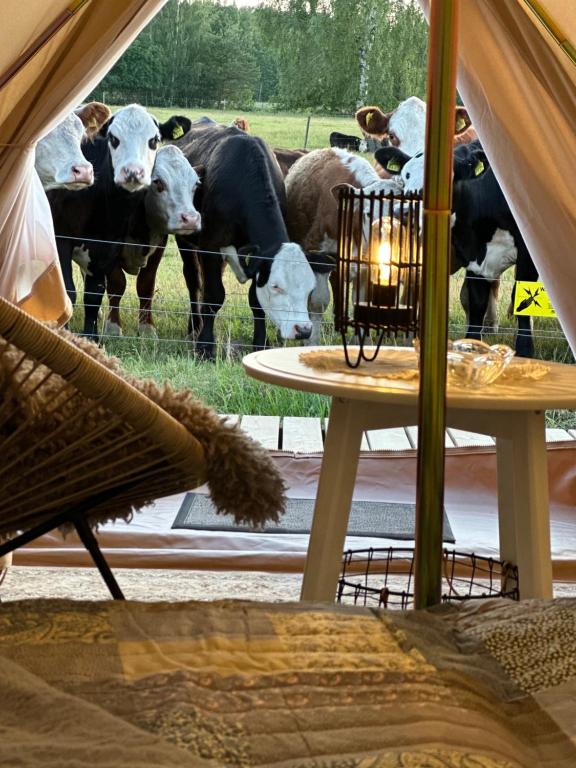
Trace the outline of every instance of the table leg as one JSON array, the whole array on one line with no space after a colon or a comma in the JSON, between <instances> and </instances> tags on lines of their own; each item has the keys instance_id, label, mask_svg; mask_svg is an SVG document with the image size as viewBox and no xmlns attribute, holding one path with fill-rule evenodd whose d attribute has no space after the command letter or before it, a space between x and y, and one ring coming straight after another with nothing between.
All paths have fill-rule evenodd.
<instances>
[{"instance_id":1,"label":"table leg","mask_svg":"<svg viewBox=\"0 0 576 768\"><path fill-rule=\"evenodd\" d=\"M331 408L329 428L327 432L306 562L300 600L334 602L356 476L362 433L354 402L334 397Z\"/></svg>"},{"instance_id":2,"label":"table leg","mask_svg":"<svg viewBox=\"0 0 576 768\"><path fill-rule=\"evenodd\" d=\"M496 442L499 524L499 544L500 558L517 565L516 524L515 485L513 443L512 439L497 438Z\"/></svg>"},{"instance_id":3,"label":"table leg","mask_svg":"<svg viewBox=\"0 0 576 768\"><path fill-rule=\"evenodd\" d=\"M546 449L544 412L520 412L506 415L511 427L508 438L497 438L499 525L501 541L501 556L518 564L521 598L552 598L552 576L547 454Z\"/></svg>"}]
</instances>

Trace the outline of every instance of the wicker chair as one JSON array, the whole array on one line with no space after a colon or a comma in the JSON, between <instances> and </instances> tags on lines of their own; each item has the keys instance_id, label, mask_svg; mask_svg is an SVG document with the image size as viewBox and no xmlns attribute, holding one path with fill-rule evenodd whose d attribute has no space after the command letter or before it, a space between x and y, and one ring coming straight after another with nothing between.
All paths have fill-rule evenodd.
<instances>
[{"instance_id":1,"label":"wicker chair","mask_svg":"<svg viewBox=\"0 0 576 768\"><path fill-rule=\"evenodd\" d=\"M122 600L123 595L97 544L92 528L99 522L121 516L125 518L152 499L198 487L206 480L206 461L203 447L189 431L168 413L122 378L68 340L24 313L5 300L0 299L0 540L0 557L57 527L75 529L94 560L113 597Z\"/></svg>"}]
</instances>

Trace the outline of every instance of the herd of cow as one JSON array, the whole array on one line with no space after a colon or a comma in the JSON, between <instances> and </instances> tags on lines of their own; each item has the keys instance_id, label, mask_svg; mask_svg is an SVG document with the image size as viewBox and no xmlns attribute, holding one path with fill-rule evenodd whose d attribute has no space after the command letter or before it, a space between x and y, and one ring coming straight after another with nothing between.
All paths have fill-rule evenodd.
<instances>
[{"instance_id":1,"label":"herd of cow","mask_svg":"<svg viewBox=\"0 0 576 768\"><path fill-rule=\"evenodd\" d=\"M226 299L222 273L228 264L240 282L250 281L249 302L254 317L254 347L266 344L266 318L276 326L282 338L320 342L320 323L330 301L330 272L334 269L337 243L337 198L343 184L371 192L421 192L424 168L425 103L412 96L387 115L374 106L361 109L356 116L364 137L376 148L374 165L348 149L364 149L341 134L331 136L331 147L312 151L272 149L262 139L249 133L247 124L224 126L206 117L193 122L178 114L161 124L140 105L129 105L112 114L105 105L93 101L71 114L36 146L36 167L50 202L63 275L70 298L76 300L72 263L77 261L83 273L85 303L84 334L97 339L99 310L106 290L110 306L104 333L121 335L120 300L126 288L126 273L137 275L136 287L140 301L139 334L156 336L151 308L157 270L170 234L174 235L182 258L184 276L191 301L187 332L198 354L209 359L215 355L214 318ZM453 230L453 270L466 268L462 299L468 314L468 335L479 337L483 327L496 324L495 296L502 271L515 264L518 279L536 279L536 272L509 208L463 108L458 108L455 130ZM516 344L517 354L532 356L533 346L529 321L522 317Z\"/></svg>"}]
</instances>

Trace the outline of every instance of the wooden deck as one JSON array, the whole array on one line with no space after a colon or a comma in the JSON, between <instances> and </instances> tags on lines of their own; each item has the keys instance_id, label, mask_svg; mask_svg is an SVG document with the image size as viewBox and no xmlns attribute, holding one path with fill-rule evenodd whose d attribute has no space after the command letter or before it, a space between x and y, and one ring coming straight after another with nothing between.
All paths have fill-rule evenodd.
<instances>
[{"instance_id":1,"label":"wooden deck","mask_svg":"<svg viewBox=\"0 0 576 768\"><path fill-rule=\"evenodd\" d=\"M298 453L322 453L328 420L318 418L245 415L227 415L228 420L233 423L239 423L242 430L261 443L266 449ZM393 451L414 450L417 445L417 426L371 431L364 433L361 446L363 451ZM495 445L494 439L488 436L456 429L446 429L445 444L447 448L463 448L477 446L491 447ZM576 430L568 430L551 428L546 430L548 443L576 440Z\"/></svg>"}]
</instances>

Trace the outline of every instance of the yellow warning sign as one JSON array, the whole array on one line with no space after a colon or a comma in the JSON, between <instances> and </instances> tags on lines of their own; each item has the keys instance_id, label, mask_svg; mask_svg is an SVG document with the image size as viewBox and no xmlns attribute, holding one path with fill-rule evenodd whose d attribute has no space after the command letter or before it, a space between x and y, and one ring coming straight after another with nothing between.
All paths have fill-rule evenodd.
<instances>
[{"instance_id":1,"label":"yellow warning sign","mask_svg":"<svg viewBox=\"0 0 576 768\"><path fill-rule=\"evenodd\" d=\"M545 288L542 282L517 281L516 285L514 314L526 316L556 317L556 313L551 303Z\"/></svg>"}]
</instances>

